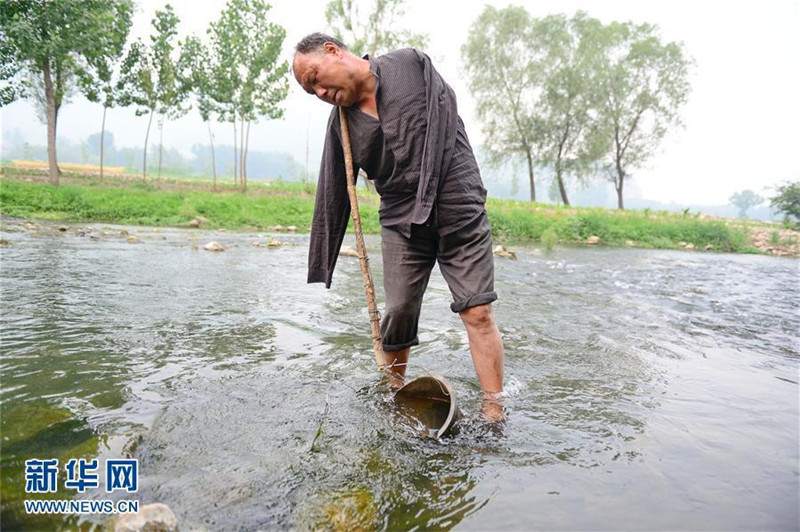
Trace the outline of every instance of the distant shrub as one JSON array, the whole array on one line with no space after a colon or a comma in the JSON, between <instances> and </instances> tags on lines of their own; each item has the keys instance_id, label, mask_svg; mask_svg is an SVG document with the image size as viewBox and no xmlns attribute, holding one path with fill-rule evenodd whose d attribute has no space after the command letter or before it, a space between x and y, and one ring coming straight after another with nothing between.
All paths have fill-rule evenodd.
<instances>
[{"instance_id":1,"label":"distant shrub","mask_svg":"<svg viewBox=\"0 0 800 532\"><path fill-rule=\"evenodd\" d=\"M554 227L552 225L543 232L541 236L541 240L547 251L551 251L558 240L558 236Z\"/></svg>"},{"instance_id":2,"label":"distant shrub","mask_svg":"<svg viewBox=\"0 0 800 532\"><path fill-rule=\"evenodd\" d=\"M777 195L770 199L771 207L779 212L783 213L785 223L800 229L800 182L788 182L777 188Z\"/></svg>"}]
</instances>

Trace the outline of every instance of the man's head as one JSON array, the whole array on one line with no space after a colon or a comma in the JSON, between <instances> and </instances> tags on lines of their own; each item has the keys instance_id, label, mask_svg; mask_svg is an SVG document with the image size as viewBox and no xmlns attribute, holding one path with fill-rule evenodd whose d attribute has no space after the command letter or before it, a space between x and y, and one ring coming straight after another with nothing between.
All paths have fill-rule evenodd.
<instances>
[{"instance_id":1,"label":"man's head","mask_svg":"<svg viewBox=\"0 0 800 532\"><path fill-rule=\"evenodd\" d=\"M341 41L328 35L320 33L314 33L305 37L297 44L293 64L293 71L296 79L305 91L332 105L349 106L357 102L359 85L358 78L360 70L358 63L359 59L351 53Z\"/></svg>"}]
</instances>

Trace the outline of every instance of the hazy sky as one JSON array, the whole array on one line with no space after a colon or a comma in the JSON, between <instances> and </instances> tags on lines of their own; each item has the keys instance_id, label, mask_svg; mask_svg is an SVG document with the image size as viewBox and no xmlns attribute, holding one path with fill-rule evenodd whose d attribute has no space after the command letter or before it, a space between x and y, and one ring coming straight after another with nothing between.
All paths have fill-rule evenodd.
<instances>
[{"instance_id":1,"label":"hazy sky","mask_svg":"<svg viewBox=\"0 0 800 532\"><path fill-rule=\"evenodd\" d=\"M573 0L518 1L535 17L582 10L606 23L615 20L653 23L659 26L663 40L681 41L696 64L690 77L692 92L681 116L686 128L676 130L663 142L661 152L633 176L636 186L626 189L645 198L665 202L724 205L733 192L748 188L767 196L772 193L764 188L786 180L800 180L800 166L794 156L800 143L800 0L715 1ZM462 76L460 47L467 39L469 28L488 2L502 9L510 3L465 0L451 1L409 0L403 26L430 35L429 53L438 69L455 90L471 142L477 146L482 142L480 127L475 118L474 105ZM307 144L311 169L317 168L329 106L304 93L292 79L284 120L254 124L251 128L250 149L288 152L305 166ZM325 0L275 0L270 18L288 30L283 54L290 59L293 45L307 33L327 30L324 16ZM78 96L61 110L58 135L77 142L100 130L102 108ZM208 23L217 18L225 0L173 0L172 4L181 21L180 34L204 34ZM31 104L19 101L1 110L3 132L19 129L31 144L46 144L46 128L35 117ZM164 143L186 152L195 143L208 144L208 131L194 109L185 118L165 124ZM109 110L106 128L114 133L117 146L142 146L148 117L136 117L130 108ZM147 38L154 11L164 5L164 0L138 0L132 35ZM213 124L217 144L232 144L232 124Z\"/></svg>"}]
</instances>

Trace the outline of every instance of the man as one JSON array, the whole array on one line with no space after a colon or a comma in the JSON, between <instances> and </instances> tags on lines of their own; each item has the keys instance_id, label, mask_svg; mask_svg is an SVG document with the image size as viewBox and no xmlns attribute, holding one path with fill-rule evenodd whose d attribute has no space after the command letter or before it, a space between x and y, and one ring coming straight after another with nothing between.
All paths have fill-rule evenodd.
<instances>
[{"instance_id":1,"label":"man","mask_svg":"<svg viewBox=\"0 0 800 532\"><path fill-rule=\"evenodd\" d=\"M499 402L503 389L503 346L490 304L496 299L490 226L485 210L486 193L462 122L457 113L455 94L439 75L426 55L413 49L398 50L375 58L354 56L341 41L325 34L313 33L297 44L293 64L294 77L306 92L347 111L355 173L363 168L381 197L380 214L384 273L385 309L381 329L386 366L393 376L395 387L402 385L411 346L419 344L417 334L422 299L433 267L437 261L454 299L450 309L458 313L466 327L472 358L485 396L484 414L493 420L503 417ZM336 106L331 113L322 157L311 236L308 282L324 282L328 288L350 215L338 112Z\"/></svg>"}]
</instances>

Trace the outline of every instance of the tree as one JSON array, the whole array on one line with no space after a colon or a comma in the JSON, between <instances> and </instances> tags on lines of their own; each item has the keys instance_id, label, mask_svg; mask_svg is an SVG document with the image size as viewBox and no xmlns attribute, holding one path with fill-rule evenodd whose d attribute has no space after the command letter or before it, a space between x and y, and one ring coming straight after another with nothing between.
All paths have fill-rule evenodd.
<instances>
[{"instance_id":1,"label":"tree","mask_svg":"<svg viewBox=\"0 0 800 532\"><path fill-rule=\"evenodd\" d=\"M536 45L532 29L533 21L524 8L513 6L500 10L488 5L477 20L472 24L468 41L461 49L470 91L477 103L477 114L481 123L490 162L496 166L523 155L527 163L531 201L536 201L536 190L534 176L536 140L539 132L535 128L542 123L537 118L536 104L542 91L543 67L546 52Z\"/></svg>"},{"instance_id":2,"label":"tree","mask_svg":"<svg viewBox=\"0 0 800 532\"><path fill-rule=\"evenodd\" d=\"M151 37L151 52L159 73L159 84L158 107L156 111L161 115L158 122L159 136L158 175L160 179L163 150L163 130L166 119L176 119L187 113L190 108L181 106L188 97L187 86L181 83L177 71L178 67L177 48L173 41L177 36L177 27L180 21L170 4L166 4L163 10L157 10L152 23L155 32Z\"/></svg>"},{"instance_id":3,"label":"tree","mask_svg":"<svg viewBox=\"0 0 800 532\"><path fill-rule=\"evenodd\" d=\"M210 140L213 180L213 187L216 191L216 165L214 147L214 137L211 127L211 115L218 111L214 100L215 88L213 84L214 79L211 75L209 64L209 52L200 39L195 36L190 36L184 43L179 62L179 75L182 83L194 94L198 110L203 121L207 123Z\"/></svg>"},{"instance_id":4,"label":"tree","mask_svg":"<svg viewBox=\"0 0 800 532\"><path fill-rule=\"evenodd\" d=\"M178 118L187 112L188 108L182 106L187 97L187 86L179 81L177 73L177 61L174 57L176 48L174 41L177 36L177 26L180 21L168 3L163 10L157 10L152 21L154 32L150 37L150 44L148 48L140 39L133 43L123 62L119 87L124 87L118 100L123 106L136 105L136 116L150 114L146 132L143 159L143 180L146 180L147 157L149 134L154 113L161 115L159 122L161 137L159 144L159 176L163 143L163 126L165 118Z\"/></svg>"},{"instance_id":5,"label":"tree","mask_svg":"<svg viewBox=\"0 0 800 532\"><path fill-rule=\"evenodd\" d=\"M5 0L0 3L0 31L3 50L6 75L9 68L13 72L15 65L36 74L36 80L41 82L45 101L48 133L48 157L51 182L58 184L59 173L56 150L57 120L65 89L77 64L84 58L94 56L107 47L110 38L109 23L117 19L126 3L106 0Z\"/></svg>"},{"instance_id":6,"label":"tree","mask_svg":"<svg viewBox=\"0 0 800 532\"><path fill-rule=\"evenodd\" d=\"M537 133L533 141L542 163L552 165L555 174L554 181L564 205L570 205L565 184L566 176L570 174L580 178L585 175L593 162L601 156L602 145L597 142L596 129L597 115L596 110L598 94L595 88L596 63L598 58L597 33L601 25L599 21L587 17L585 13L579 12L569 20L563 15L554 15L534 20L532 28L532 41L534 46L545 51L546 55L541 64L541 77L542 91L535 106L534 129Z\"/></svg>"},{"instance_id":7,"label":"tree","mask_svg":"<svg viewBox=\"0 0 800 532\"><path fill-rule=\"evenodd\" d=\"M85 65L78 70L79 84L82 92L89 101L103 104L103 112L99 146L100 150L100 180L104 177L104 144L105 125L107 109L115 106L118 96L122 89L120 85L121 81L114 76L117 65L121 60L124 47L132 24L133 4L131 0L117 0L118 10L116 18L108 22L108 38L106 46L85 55Z\"/></svg>"},{"instance_id":8,"label":"tree","mask_svg":"<svg viewBox=\"0 0 800 532\"><path fill-rule=\"evenodd\" d=\"M136 106L135 113L137 117L150 113L144 142L142 172L143 182L147 178L147 158L149 134L153 115L158 104L158 88L157 69L150 54L142 41L138 39L131 46L123 62L121 70L121 85L124 89L119 98L120 104L126 107L132 104Z\"/></svg>"},{"instance_id":9,"label":"tree","mask_svg":"<svg viewBox=\"0 0 800 532\"><path fill-rule=\"evenodd\" d=\"M222 120L232 122L234 127L234 179L245 191L247 182L246 162L250 123L262 116L272 119L283 117L283 110L280 105L288 94L288 76L289 65L287 61L278 62L285 33L284 27L268 21L266 13L272 7L263 0L228 0L218 20L211 23L208 32L210 39L209 57L211 94L216 104L216 110ZM240 126L237 131L237 121Z\"/></svg>"},{"instance_id":10,"label":"tree","mask_svg":"<svg viewBox=\"0 0 800 532\"><path fill-rule=\"evenodd\" d=\"M747 217L747 210L762 203L766 200L751 190L744 190L739 192L734 193L729 199L730 204L731 204L739 209L739 215L742 219Z\"/></svg>"},{"instance_id":11,"label":"tree","mask_svg":"<svg viewBox=\"0 0 800 532\"><path fill-rule=\"evenodd\" d=\"M86 140L86 143L90 153L99 157L105 152L110 152L110 158L114 156L115 149L114 134L110 131L104 134L102 131L99 133L95 133L88 136Z\"/></svg>"},{"instance_id":12,"label":"tree","mask_svg":"<svg viewBox=\"0 0 800 532\"><path fill-rule=\"evenodd\" d=\"M623 190L625 181L653 155L671 126L680 125L679 109L687 100L690 88L687 77L690 64L681 44L673 42L662 44L653 25L613 22L601 30L602 57L598 65L597 87L601 92L600 104L597 109L602 127L598 142L609 146L605 166L609 180L613 182L617 193L619 209L624 209Z\"/></svg>"},{"instance_id":13,"label":"tree","mask_svg":"<svg viewBox=\"0 0 800 532\"><path fill-rule=\"evenodd\" d=\"M428 38L427 34L395 29L405 10L405 0L331 0L326 7L326 21L332 29L335 37L348 44L348 48L357 56L367 54L374 56L404 47L423 48L427 46Z\"/></svg>"},{"instance_id":14,"label":"tree","mask_svg":"<svg viewBox=\"0 0 800 532\"><path fill-rule=\"evenodd\" d=\"M800 230L800 182L786 182L785 184L778 186L776 190L777 194L770 199L771 207L775 210L784 214L785 218L784 221L788 224L792 224Z\"/></svg>"}]
</instances>

